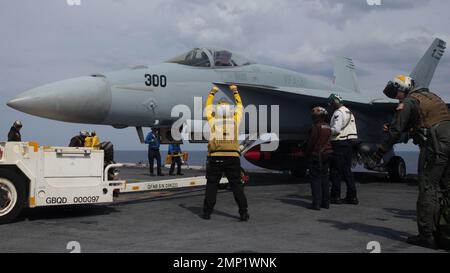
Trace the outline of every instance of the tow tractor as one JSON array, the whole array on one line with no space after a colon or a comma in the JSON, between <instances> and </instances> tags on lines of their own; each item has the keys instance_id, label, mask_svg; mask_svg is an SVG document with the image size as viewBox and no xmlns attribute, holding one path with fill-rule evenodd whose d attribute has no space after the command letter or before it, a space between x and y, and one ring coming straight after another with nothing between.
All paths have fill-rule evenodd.
<instances>
[{"instance_id":1,"label":"tow tractor","mask_svg":"<svg viewBox=\"0 0 450 273\"><path fill-rule=\"evenodd\" d=\"M109 180L108 173L112 168L135 167L137 164L127 164L123 163L104 165L104 151L95 149L86 148L41 146L34 142L0 142L0 224L8 223L14 221L25 208L32 208L50 206L81 205L107 203L113 202L115 197L121 194L146 191L158 191L179 188L195 187L205 185L206 181L204 174L195 176L179 178L169 178L156 181L148 181L141 179L137 181L125 180ZM226 178L222 178L220 184L227 184Z\"/></svg>"}]
</instances>

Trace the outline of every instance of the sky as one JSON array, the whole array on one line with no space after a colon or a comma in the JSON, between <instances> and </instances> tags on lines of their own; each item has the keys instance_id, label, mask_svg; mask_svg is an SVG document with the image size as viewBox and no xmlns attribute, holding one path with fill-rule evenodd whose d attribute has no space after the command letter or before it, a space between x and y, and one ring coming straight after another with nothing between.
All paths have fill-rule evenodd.
<instances>
[{"instance_id":1,"label":"sky","mask_svg":"<svg viewBox=\"0 0 450 273\"><path fill-rule=\"evenodd\" d=\"M97 131L102 140L111 140L117 150L143 150L147 147L140 144L134 128L117 130L107 126L97 126L59 122L23 114L6 106L7 101L22 92L40 85L69 78L101 72L111 71L144 64L156 64L184 52L193 47L212 46L235 50L260 63L287 68L322 79L331 81L334 56L352 57L357 68L357 73L362 92L366 94L380 94L388 80L398 74L410 72L436 36L450 43L449 24L450 0L381 0L382 6L369 6L366 0L193 0L189 1L165 0L80 0L80 5L68 5L78 0L0 0L0 140L5 138L13 120L20 120L24 123L23 134L25 140L34 140L46 145L67 145L71 137L82 129ZM450 57L444 54L430 88L450 102ZM203 147L189 145L195 150Z\"/></svg>"}]
</instances>

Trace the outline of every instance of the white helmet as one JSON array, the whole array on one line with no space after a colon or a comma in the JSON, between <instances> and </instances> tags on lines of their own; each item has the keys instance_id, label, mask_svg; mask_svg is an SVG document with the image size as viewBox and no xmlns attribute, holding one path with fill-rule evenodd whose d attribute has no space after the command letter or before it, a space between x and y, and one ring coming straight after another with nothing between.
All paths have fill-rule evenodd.
<instances>
[{"instance_id":1,"label":"white helmet","mask_svg":"<svg viewBox=\"0 0 450 273\"><path fill-rule=\"evenodd\" d=\"M87 137L88 136L88 132L84 130L80 131L80 136L83 137Z\"/></svg>"},{"instance_id":2,"label":"white helmet","mask_svg":"<svg viewBox=\"0 0 450 273\"><path fill-rule=\"evenodd\" d=\"M415 86L415 82L411 77L403 75L399 75L390 81L389 81L386 87L383 92L384 94L390 98L396 98L398 91L407 93L413 90Z\"/></svg>"},{"instance_id":3,"label":"white helmet","mask_svg":"<svg viewBox=\"0 0 450 273\"><path fill-rule=\"evenodd\" d=\"M14 122L13 126L17 128L22 128L22 124L21 121L18 120Z\"/></svg>"}]
</instances>

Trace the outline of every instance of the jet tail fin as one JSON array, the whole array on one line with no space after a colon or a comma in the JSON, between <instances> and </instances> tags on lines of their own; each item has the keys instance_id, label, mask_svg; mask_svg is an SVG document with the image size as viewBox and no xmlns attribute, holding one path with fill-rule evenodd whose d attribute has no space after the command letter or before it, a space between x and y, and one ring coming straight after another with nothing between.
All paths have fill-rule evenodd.
<instances>
[{"instance_id":1,"label":"jet tail fin","mask_svg":"<svg viewBox=\"0 0 450 273\"><path fill-rule=\"evenodd\" d=\"M360 93L360 89L358 84L356 75L355 70L355 66L352 59L343 57L336 57L334 65L334 84L338 85L342 87L357 93Z\"/></svg>"},{"instance_id":2,"label":"jet tail fin","mask_svg":"<svg viewBox=\"0 0 450 273\"><path fill-rule=\"evenodd\" d=\"M446 42L438 38L436 38L429 48L425 54L420 60L410 75L415 81L416 87L428 88L433 77L437 66L445 51L446 47Z\"/></svg>"}]
</instances>

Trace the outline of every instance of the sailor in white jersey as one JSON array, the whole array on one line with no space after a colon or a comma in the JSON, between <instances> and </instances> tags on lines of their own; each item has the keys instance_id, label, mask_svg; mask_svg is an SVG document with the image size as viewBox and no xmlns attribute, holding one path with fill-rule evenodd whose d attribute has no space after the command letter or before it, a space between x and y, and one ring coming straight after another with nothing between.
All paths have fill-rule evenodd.
<instances>
[{"instance_id":1,"label":"sailor in white jersey","mask_svg":"<svg viewBox=\"0 0 450 273\"><path fill-rule=\"evenodd\" d=\"M330 167L330 178L332 185L330 197L333 204L340 204L345 203L357 205L359 202L357 198L357 193L353 174L351 169L352 163L352 157L353 153L352 142L358 139L355 117L352 112L344 105L342 97L336 94L331 94L329 98L329 102L334 111L334 112L331 118L330 126L332 131L331 142L333 150L333 155ZM345 199L341 200L341 182L343 179L346 183L347 187L347 191Z\"/></svg>"}]
</instances>

